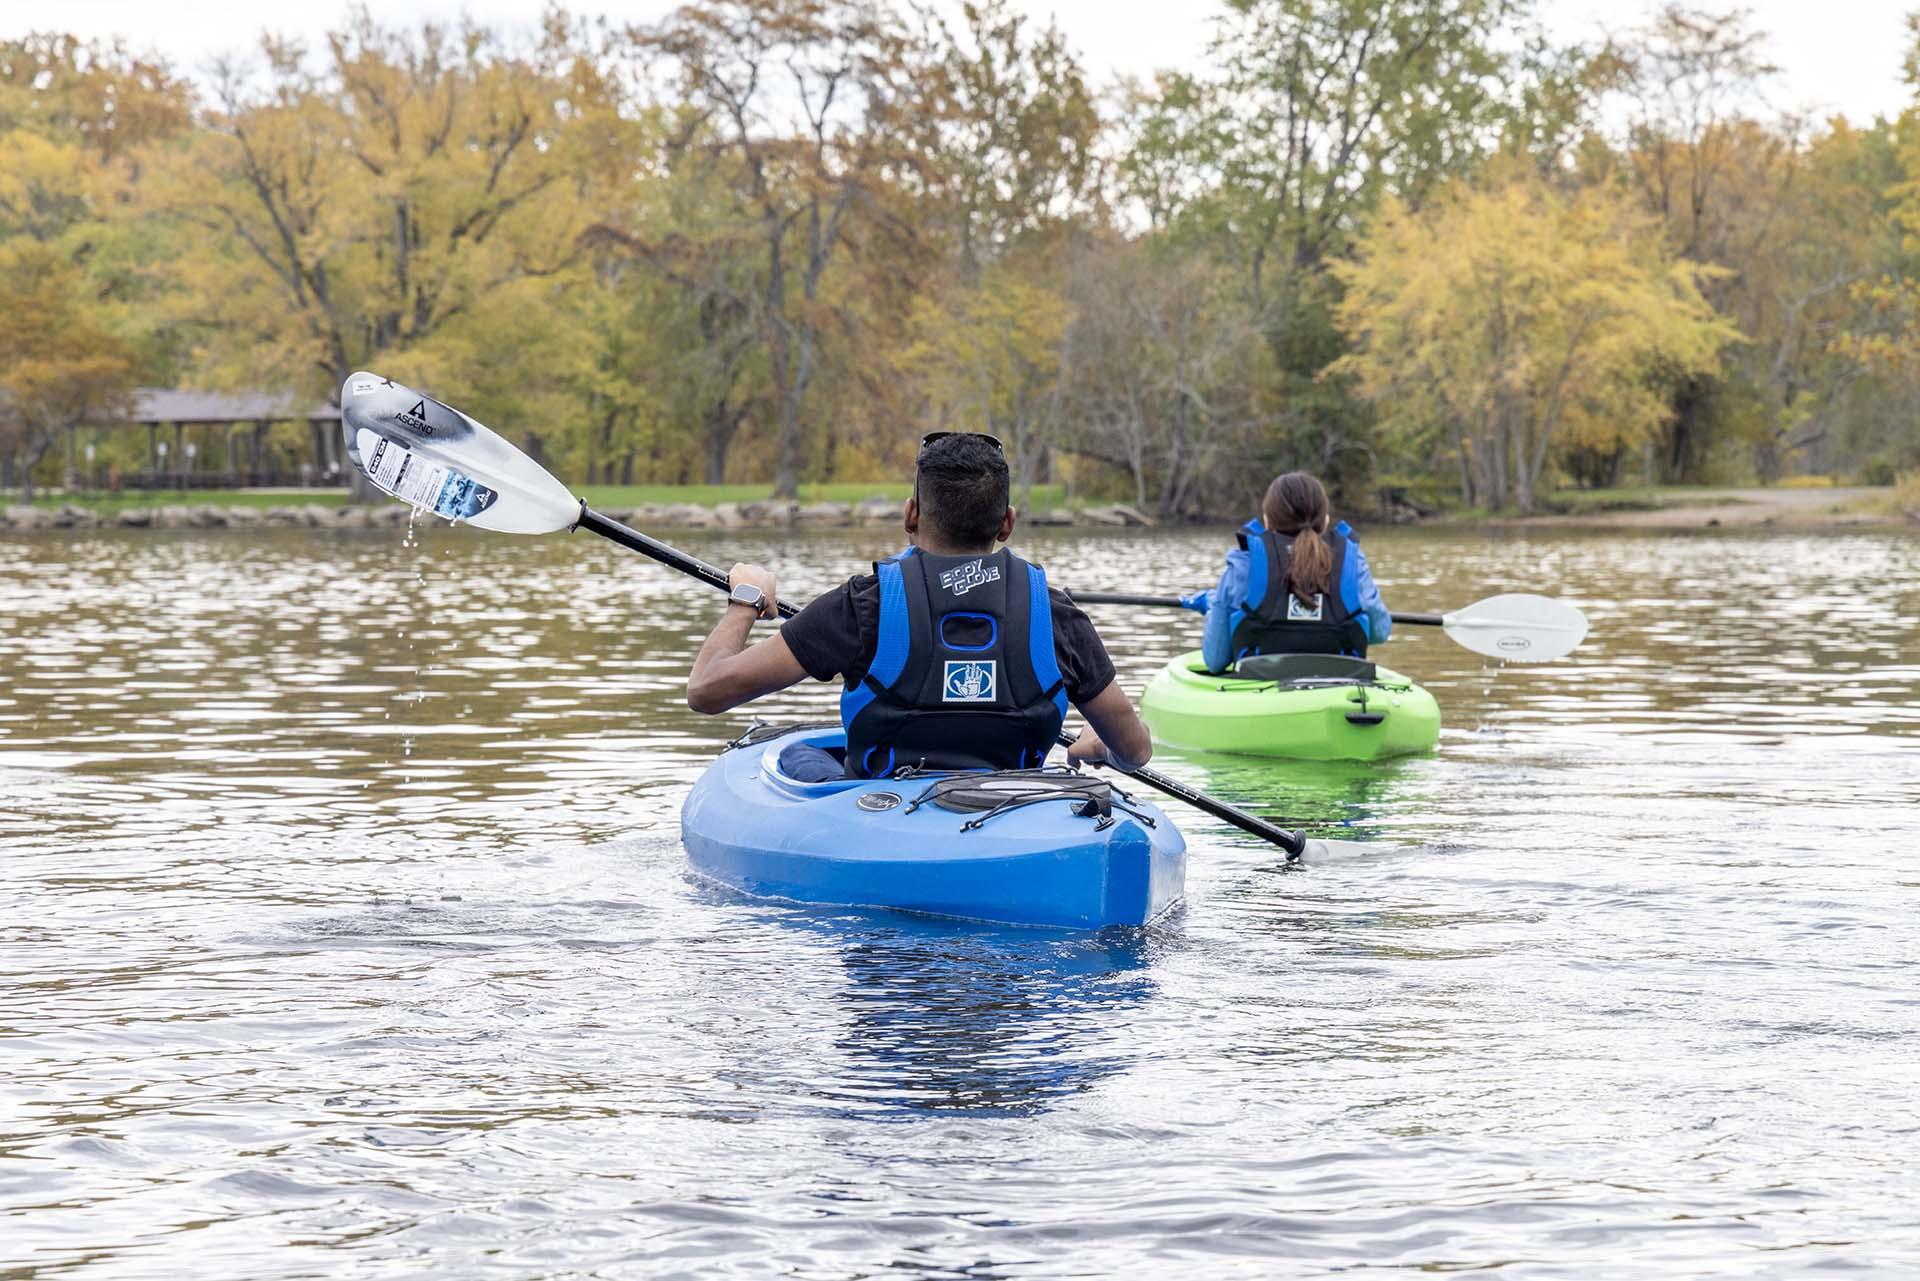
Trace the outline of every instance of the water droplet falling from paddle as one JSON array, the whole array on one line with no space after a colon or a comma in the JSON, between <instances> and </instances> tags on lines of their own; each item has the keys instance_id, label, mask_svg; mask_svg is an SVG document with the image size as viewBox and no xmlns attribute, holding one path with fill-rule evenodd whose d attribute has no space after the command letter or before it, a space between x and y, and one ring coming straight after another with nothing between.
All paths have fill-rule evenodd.
<instances>
[{"instance_id":1,"label":"water droplet falling from paddle","mask_svg":"<svg viewBox=\"0 0 1920 1281\"><path fill-rule=\"evenodd\" d=\"M394 630L394 637L405 644L406 657L415 660L412 670L413 688L397 690L382 713L384 720L391 721L395 704L405 708L418 708L427 698L424 680L431 672L431 661L418 661L416 636L420 628L420 615L431 607L424 570L423 516L430 517L432 513L418 504L410 505L401 543L404 563L410 572L411 586L405 621ZM401 741L401 761L409 761L414 753L416 734L406 734ZM412 774L403 770L398 780L404 785L412 782Z\"/></svg>"},{"instance_id":2,"label":"water droplet falling from paddle","mask_svg":"<svg viewBox=\"0 0 1920 1281\"><path fill-rule=\"evenodd\" d=\"M1491 694L1501 675L1509 665L1509 660L1504 658L1496 658L1482 668L1483 679L1479 704L1479 719L1473 731L1476 735L1485 735L1495 732L1490 717Z\"/></svg>"}]
</instances>

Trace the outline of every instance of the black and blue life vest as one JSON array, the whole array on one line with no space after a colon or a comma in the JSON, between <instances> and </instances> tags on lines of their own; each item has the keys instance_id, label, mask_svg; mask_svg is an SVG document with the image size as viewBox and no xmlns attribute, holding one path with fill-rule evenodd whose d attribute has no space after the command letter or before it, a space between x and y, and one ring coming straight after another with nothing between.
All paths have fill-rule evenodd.
<instances>
[{"instance_id":1,"label":"black and blue life vest","mask_svg":"<svg viewBox=\"0 0 1920 1281\"><path fill-rule=\"evenodd\" d=\"M946 556L911 549L874 567L879 581L878 635L874 657L864 678L841 697L841 716L847 732L847 774L856 777L882 777L903 766L931 769L1013 769L1039 766L1057 739L1067 708L1067 698L1056 655L1051 605L1045 572L1004 550L981 556Z\"/></svg>"},{"instance_id":2,"label":"black and blue life vest","mask_svg":"<svg viewBox=\"0 0 1920 1281\"><path fill-rule=\"evenodd\" d=\"M1357 586L1350 574L1352 542L1344 522L1323 535L1332 553L1331 591L1304 599L1289 590L1288 575L1293 547L1293 535L1281 536L1252 521L1236 535L1240 546L1249 553L1246 599L1237 605L1231 643L1235 660L1258 654L1304 653L1341 654L1365 657L1369 633L1360 615Z\"/></svg>"}]
</instances>

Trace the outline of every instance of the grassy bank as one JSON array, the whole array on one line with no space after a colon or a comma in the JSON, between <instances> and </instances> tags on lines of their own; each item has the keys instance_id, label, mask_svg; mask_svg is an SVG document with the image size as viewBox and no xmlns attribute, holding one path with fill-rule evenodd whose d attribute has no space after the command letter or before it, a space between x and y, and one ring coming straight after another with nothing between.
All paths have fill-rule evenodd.
<instances>
[{"instance_id":1,"label":"grassy bank","mask_svg":"<svg viewBox=\"0 0 1920 1281\"><path fill-rule=\"evenodd\" d=\"M129 509L169 506L204 506L264 508L310 505L337 508L345 505L350 497L345 489L189 489L184 490L124 491L38 491L33 506L45 509L56 509L69 505L106 515ZM10 499L0 499L0 507L18 502L17 495Z\"/></svg>"},{"instance_id":2,"label":"grassy bank","mask_svg":"<svg viewBox=\"0 0 1920 1281\"><path fill-rule=\"evenodd\" d=\"M137 507L180 506L241 506L258 508L315 505L336 509L349 501L347 490L286 488L257 490L205 489L139 491L38 491L34 506L55 509L69 504L106 515ZM763 484L681 485L588 486L574 492L596 509L613 510L656 504L688 504L710 508L723 503L770 502L770 488ZM902 503L912 490L909 482L835 482L801 485L798 501L804 504L828 503L847 504L878 498ZM1051 485L1034 487L1033 505L1042 511L1065 505L1064 486ZM0 496L0 506L8 505L8 500Z\"/></svg>"},{"instance_id":3,"label":"grassy bank","mask_svg":"<svg viewBox=\"0 0 1920 1281\"><path fill-rule=\"evenodd\" d=\"M1920 478L1909 479L1906 493L1893 488L1784 486L1756 488L1666 486L1554 491L1540 498L1534 517L1449 506L1438 492L1405 493L1438 525L1567 524L1662 527L1771 525L1842 526L1871 521L1899 523L1920 506ZM190 490L38 493L34 506L48 512L70 504L107 523L125 513L167 507L227 509L316 509L330 514L350 504L345 489ZM765 484L590 486L578 492L591 506L608 513L672 506L712 509L724 504L745 505L771 501ZM848 507L875 499L901 503L910 491L908 483L836 482L801 486L800 504ZM1066 496L1063 486L1040 486L1033 491L1033 511L1081 511L1100 504L1095 500ZM0 495L0 509L17 501ZM1378 517L1355 516L1361 526ZM765 514L748 520L767 522Z\"/></svg>"}]
</instances>

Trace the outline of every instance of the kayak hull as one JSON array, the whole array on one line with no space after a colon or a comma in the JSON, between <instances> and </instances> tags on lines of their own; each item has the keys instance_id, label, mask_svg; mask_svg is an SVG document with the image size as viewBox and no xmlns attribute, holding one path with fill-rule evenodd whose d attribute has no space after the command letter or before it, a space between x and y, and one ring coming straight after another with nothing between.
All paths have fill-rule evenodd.
<instances>
[{"instance_id":1,"label":"kayak hull","mask_svg":"<svg viewBox=\"0 0 1920 1281\"><path fill-rule=\"evenodd\" d=\"M1430 693L1402 675L1378 666L1372 682L1283 689L1273 682L1207 674L1198 651L1175 658L1150 681L1140 704L1143 717L1159 742L1181 749L1303 760L1376 760L1431 751L1438 741L1440 708Z\"/></svg>"},{"instance_id":2,"label":"kayak hull","mask_svg":"<svg viewBox=\"0 0 1920 1281\"><path fill-rule=\"evenodd\" d=\"M778 769L780 752L795 741L844 748L842 731L802 730L726 752L695 783L682 810L682 838L693 870L704 877L749 895L808 903L887 909L1008 924L1079 929L1144 925L1177 904L1184 892L1186 849L1180 832L1155 806L1136 799L1115 803L1110 822L1079 816L1067 801L1050 801L1009 810L966 830L979 815L912 803L931 783L929 778L799 783Z\"/></svg>"}]
</instances>

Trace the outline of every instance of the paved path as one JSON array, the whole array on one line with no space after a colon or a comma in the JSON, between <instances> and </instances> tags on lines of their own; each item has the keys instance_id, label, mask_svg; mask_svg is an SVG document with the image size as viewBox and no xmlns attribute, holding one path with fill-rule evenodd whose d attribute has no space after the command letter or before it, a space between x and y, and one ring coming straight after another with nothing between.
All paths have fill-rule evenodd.
<instances>
[{"instance_id":1,"label":"paved path","mask_svg":"<svg viewBox=\"0 0 1920 1281\"><path fill-rule=\"evenodd\" d=\"M1838 487L1830 488L1742 488L1704 489L1684 503L1646 511L1616 511L1573 516L1535 517L1523 523L1640 528L1765 527L1809 528L1896 524L1899 519L1874 507L1890 495L1890 489L1867 487Z\"/></svg>"}]
</instances>

